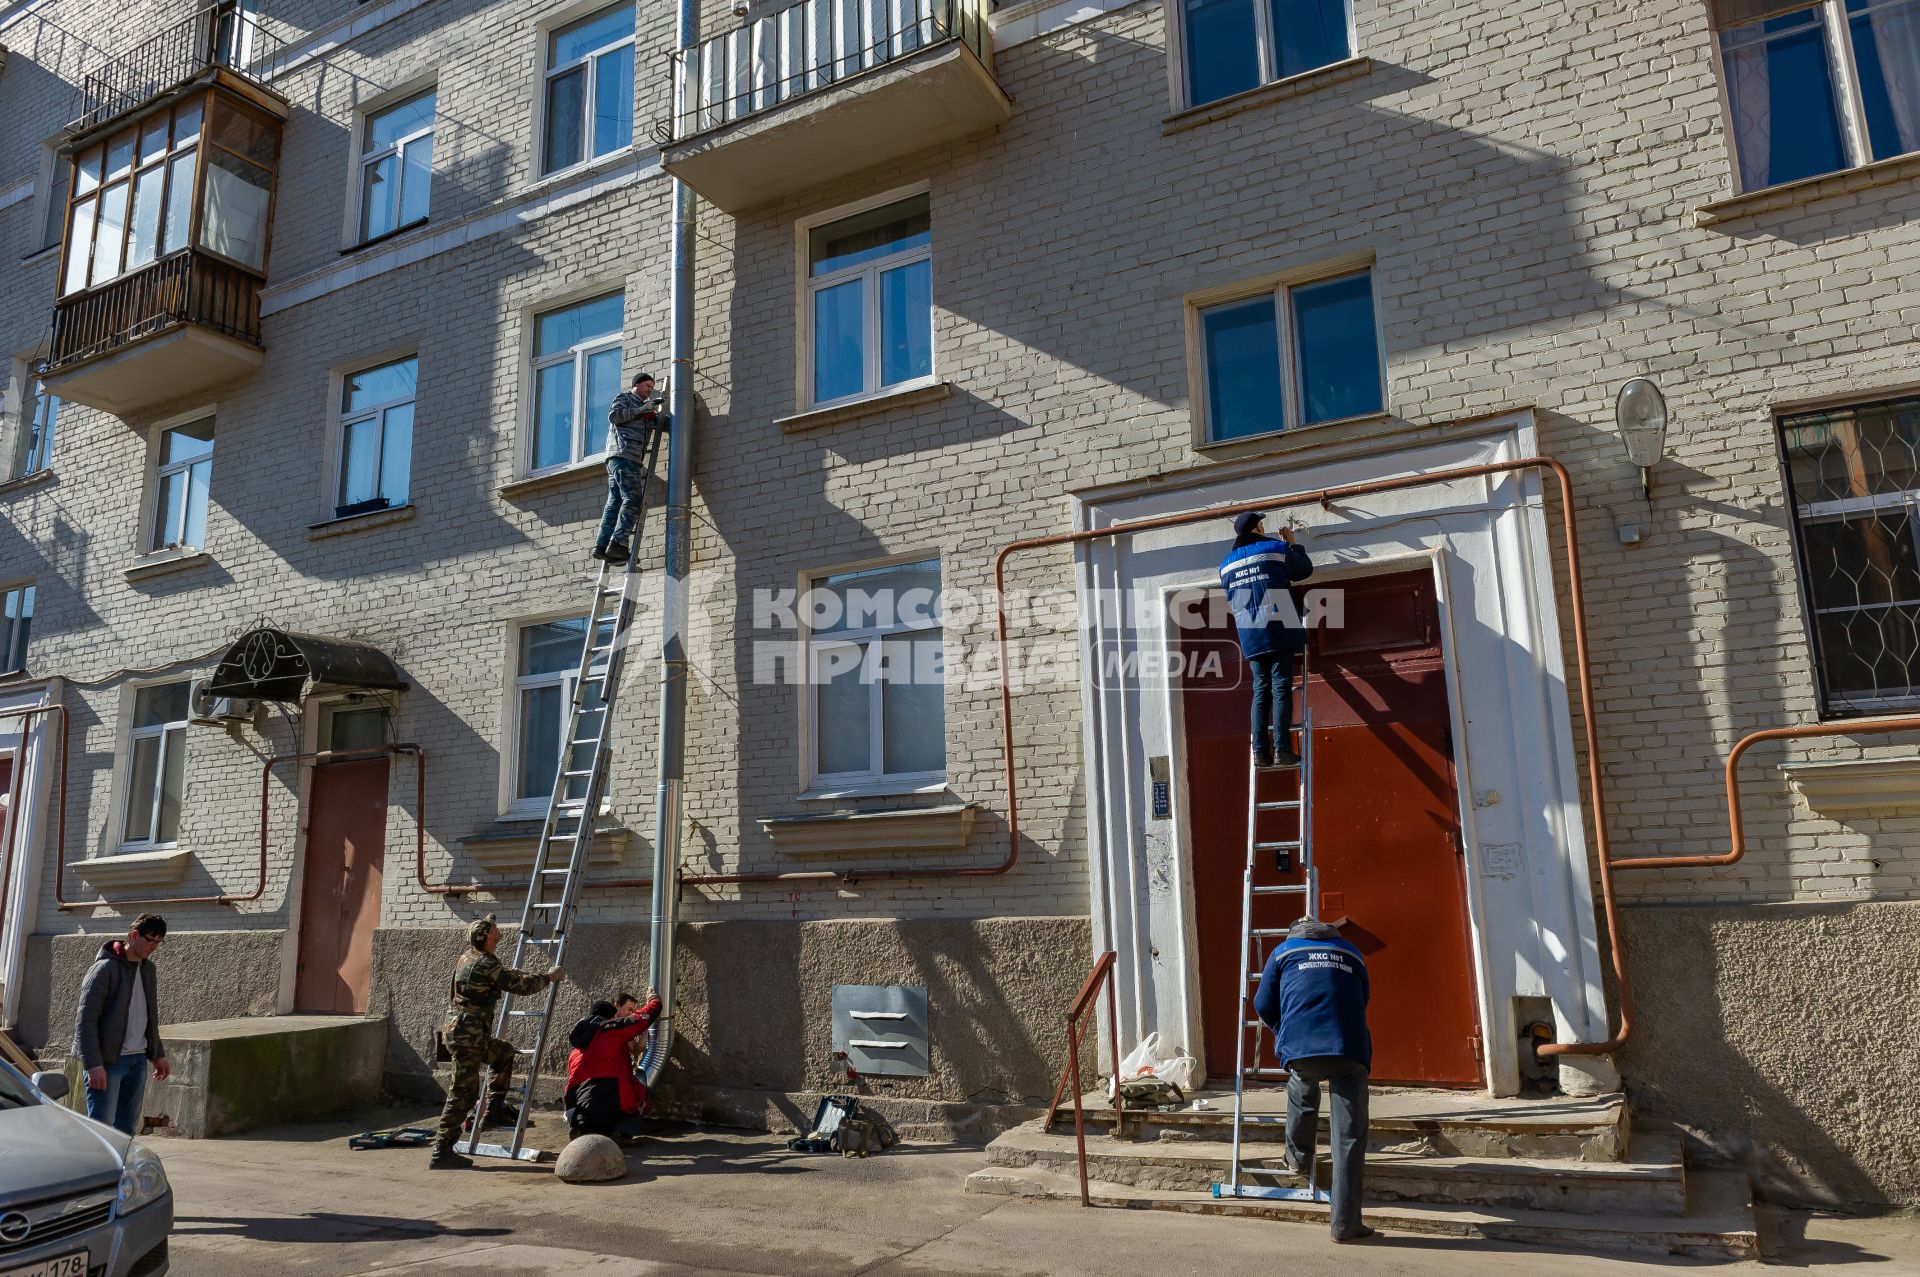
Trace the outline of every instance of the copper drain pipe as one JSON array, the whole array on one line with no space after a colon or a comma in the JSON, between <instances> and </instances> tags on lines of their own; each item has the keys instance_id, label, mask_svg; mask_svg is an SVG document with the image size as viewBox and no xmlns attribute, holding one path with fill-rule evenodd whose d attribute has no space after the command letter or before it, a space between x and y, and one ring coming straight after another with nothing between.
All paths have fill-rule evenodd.
<instances>
[{"instance_id":1,"label":"copper drain pipe","mask_svg":"<svg viewBox=\"0 0 1920 1277\"><path fill-rule=\"evenodd\" d=\"M271 775L274 767L287 763L358 761L385 756L413 755L417 760L416 787L416 865L423 858L426 753L417 745L403 743L365 749L300 753L271 756L264 761L262 769L258 854L256 880L252 890L244 894L223 893L212 895L102 899L89 902L64 900L64 854L60 859L62 873L56 879L56 904L60 910L122 906L132 904L209 904L232 905L255 901L264 895L267 881L269 856L268 823Z\"/></svg>"},{"instance_id":2,"label":"copper drain pipe","mask_svg":"<svg viewBox=\"0 0 1920 1277\"><path fill-rule=\"evenodd\" d=\"M994 569L1001 681L1001 702L1009 846L1018 847L1017 778L1007 646L1004 570L1011 555L1039 548L1086 543L1122 535L1209 522L1251 511L1267 511L1314 504L1327 508L1333 501L1472 479L1540 470L1554 477L1559 489L1570 610L1572 614L1577 678L1592 800L1594 839L1612 967L1616 979L1619 1029L1603 1042L1549 1044L1538 1048L1542 1054L1608 1054L1623 1045L1630 1031L1631 991L1622 951L1606 816L1605 787L1595 709L1577 525L1573 508L1574 485L1565 467L1552 457L1536 456L1509 461L1471 466L1215 506L1202 510L1128 521L1105 527L1024 539L1004 546L996 556Z\"/></svg>"}]
</instances>

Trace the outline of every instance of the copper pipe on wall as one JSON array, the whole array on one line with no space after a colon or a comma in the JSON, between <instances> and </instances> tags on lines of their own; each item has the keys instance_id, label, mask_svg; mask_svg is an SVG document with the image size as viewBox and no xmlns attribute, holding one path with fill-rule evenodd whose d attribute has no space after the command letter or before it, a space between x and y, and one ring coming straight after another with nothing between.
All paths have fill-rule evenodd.
<instances>
[{"instance_id":1,"label":"copper pipe on wall","mask_svg":"<svg viewBox=\"0 0 1920 1277\"><path fill-rule=\"evenodd\" d=\"M267 881L269 852L268 823L272 770L285 763L360 761L378 757L410 754L417 758L416 791L416 864L420 859L424 842L425 750L415 744L401 743L386 746L354 750L309 752L271 756L264 761L262 771L260 813L260 832L256 883L251 891L243 895L226 893L214 895L101 899L90 902L64 900L63 878L56 883L56 904L61 910L120 906L134 904L210 904L231 905L259 900L264 894Z\"/></svg>"},{"instance_id":2,"label":"copper pipe on wall","mask_svg":"<svg viewBox=\"0 0 1920 1277\"><path fill-rule=\"evenodd\" d=\"M1841 735L1879 734L1907 730L1920 730L1920 716L1841 721L1811 726L1768 729L1755 732L1741 739L1728 755L1724 769L1731 850L1721 854L1631 857L1614 861L1614 869L1710 868L1731 865L1741 860L1747 851L1737 767L1751 746L1767 741Z\"/></svg>"},{"instance_id":3,"label":"copper pipe on wall","mask_svg":"<svg viewBox=\"0 0 1920 1277\"><path fill-rule=\"evenodd\" d=\"M16 750L9 785L9 800L5 848L0 849L0 928L4 925L16 842L23 814L18 797L23 773L30 725L23 721L19 746ZM56 714L60 729L58 753L59 798L55 805L57 862L62 864L66 830L66 807L68 772L68 715L65 705L50 704L0 712L0 720L16 718L24 720L43 714ZM56 872L56 897L59 889L59 876Z\"/></svg>"},{"instance_id":4,"label":"copper pipe on wall","mask_svg":"<svg viewBox=\"0 0 1920 1277\"><path fill-rule=\"evenodd\" d=\"M1005 759L1010 860L1018 847L1017 778L1012 725L1011 683L1008 674L1004 568L1012 554L1048 547L1085 543L1121 535L1209 522L1243 513L1317 504L1326 507L1334 501L1469 479L1539 470L1554 476L1559 489L1570 608L1572 614L1576 664L1592 801L1595 849L1617 994L1619 1029L1603 1042L1551 1044L1540 1048L1542 1054L1607 1054L1624 1045L1630 1029L1631 993L1622 953L1606 817L1605 788L1595 710L1577 526L1573 506L1574 486L1565 466L1548 456L1533 457L1367 482L1118 523L1105 527L1038 537L1008 543L997 554L994 568L1001 679L1000 697Z\"/></svg>"}]
</instances>

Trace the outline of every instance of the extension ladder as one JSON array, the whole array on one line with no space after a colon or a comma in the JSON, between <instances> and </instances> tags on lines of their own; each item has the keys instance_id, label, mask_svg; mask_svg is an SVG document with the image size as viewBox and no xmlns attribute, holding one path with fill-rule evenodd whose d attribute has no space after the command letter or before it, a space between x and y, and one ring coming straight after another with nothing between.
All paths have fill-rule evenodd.
<instances>
[{"instance_id":1,"label":"extension ladder","mask_svg":"<svg viewBox=\"0 0 1920 1277\"><path fill-rule=\"evenodd\" d=\"M647 511L644 488L625 566L602 562L596 581L548 808L542 824L511 965L520 969L531 951L543 951L549 967L563 965L569 926L587 867L596 814L606 793L612 720L637 601L639 575L635 571ZM533 1045L515 1050L516 1060L524 1064L518 1115L508 1145L481 1143L488 1096L484 1084L473 1113L471 1133L454 1147L466 1154L537 1162L542 1154L522 1146L560 985L550 983L543 992L528 995L529 1008L516 1009L514 995L503 995L493 1036L506 1039L510 1025L531 1022ZM642 485L652 481L665 428L664 422L649 439Z\"/></svg>"},{"instance_id":2,"label":"extension ladder","mask_svg":"<svg viewBox=\"0 0 1920 1277\"><path fill-rule=\"evenodd\" d=\"M1312 828L1313 739L1307 653L1302 650L1298 674L1299 764L1262 768L1249 756L1246 862L1244 866L1240 957L1243 967L1235 973L1240 986L1230 1175L1227 1182L1212 1185L1213 1196L1328 1202L1328 1193L1315 1187L1316 1158L1310 1159L1307 1188L1256 1187L1241 1184L1243 1133L1249 1119L1244 1107L1248 1079L1280 1079L1286 1070L1260 1066L1260 1034L1265 1026L1253 1012L1252 999L1264 972L1269 949L1263 941L1285 938L1287 927L1255 927L1254 899L1261 896L1301 895L1303 917L1317 917L1318 875L1313 855ZM1255 885L1255 862L1261 852L1273 852L1281 872L1289 872L1287 857L1296 854L1301 883ZM1296 838L1262 838L1259 827L1262 812L1297 812ZM1263 799L1260 788L1261 776L1297 771L1297 797L1290 799ZM1284 1118L1261 1117L1263 1124L1284 1123Z\"/></svg>"}]
</instances>

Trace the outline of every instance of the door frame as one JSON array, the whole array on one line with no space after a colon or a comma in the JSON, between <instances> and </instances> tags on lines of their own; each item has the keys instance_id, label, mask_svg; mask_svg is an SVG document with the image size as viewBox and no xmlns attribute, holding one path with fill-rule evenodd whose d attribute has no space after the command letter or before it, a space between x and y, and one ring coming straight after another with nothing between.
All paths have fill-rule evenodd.
<instances>
[{"instance_id":1,"label":"door frame","mask_svg":"<svg viewBox=\"0 0 1920 1277\"><path fill-rule=\"evenodd\" d=\"M1437 601L1442 603L1470 923L1479 927L1480 999L1488 1087L1495 1095L1518 1094L1520 1083L1515 999L1547 998L1559 1041L1595 1040L1610 1029L1561 627L1544 492L1537 474L1519 472L1467 478L1351 499L1326 511L1310 504L1295 507L1328 580L1354 567L1433 551L1441 567ZM1085 833L1093 951L1115 951L1116 1014L1123 1051L1152 1029L1171 1040L1194 1041L1199 1007L1189 980L1191 907L1172 820L1154 818L1147 800L1163 758L1171 772L1178 725L1165 678L1110 685L1081 676ZM1076 527L1084 529L1381 479L1512 461L1539 453L1533 413L1524 408L1493 418L1425 428L1415 438L1315 447L1073 493ZM1078 546L1075 578L1082 610L1081 670L1096 670L1112 650L1163 660L1165 621L1134 622L1097 600L1170 584L1212 586L1226 534L1223 521L1159 529ZM1617 1090L1618 1074L1607 1057L1565 1057L1557 1061L1560 1083L1570 1095Z\"/></svg>"},{"instance_id":2,"label":"door frame","mask_svg":"<svg viewBox=\"0 0 1920 1277\"><path fill-rule=\"evenodd\" d=\"M1166 668L1175 671L1165 691L1175 792L1172 866L1177 879L1188 1053L1199 1059L1203 1076L1230 1076L1230 1067L1211 1068L1205 1050L1202 974L1198 953L1197 904L1192 859L1196 841L1190 821L1194 810L1187 791L1187 737L1184 721L1184 666L1170 660ZM1305 590L1378 576L1425 572L1433 582L1451 741L1456 817L1463 832L1469 827L1464 797L1469 770L1465 746L1466 717L1454 664L1454 618L1440 549L1432 548L1317 568ZM1470 856L1461 855L1466 912L1467 944L1478 1021L1471 1028L1489 1036L1492 1010L1486 971L1491 956ZM1218 578L1161 586L1163 608L1177 595L1199 588L1219 591ZM1482 1052L1481 1082L1490 1089L1494 1088L1492 1049ZM1180 634L1168 627L1161 636L1171 652L1180 649Z\"/></svg>"}]
</instances>

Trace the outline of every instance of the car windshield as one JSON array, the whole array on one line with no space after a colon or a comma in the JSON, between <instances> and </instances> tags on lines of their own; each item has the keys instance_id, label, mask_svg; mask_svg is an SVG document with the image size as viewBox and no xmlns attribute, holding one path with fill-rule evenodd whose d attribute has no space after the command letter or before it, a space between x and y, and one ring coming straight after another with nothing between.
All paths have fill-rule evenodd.
<instances>
[{"instance_id":1,"label":"car windshield","mask_svg":"<svg viewBox=\"0 0 1920 1277\"><path fill-rule=\"evenodd\" d=\"M30 1082L4 1063L0 1063L0 1110L18 1108L38 1103L38 1097Z\"/></svg>"}]
</instances>

